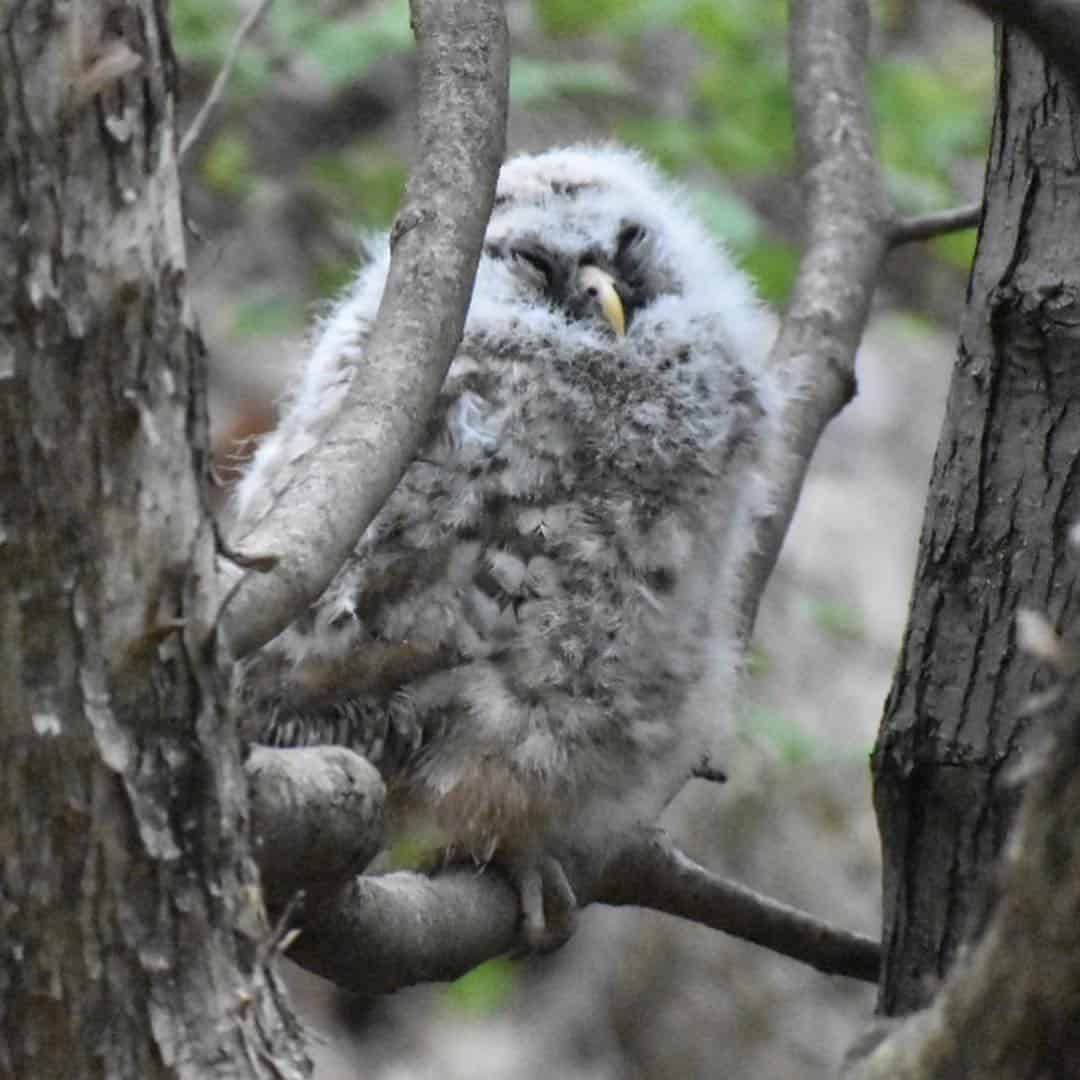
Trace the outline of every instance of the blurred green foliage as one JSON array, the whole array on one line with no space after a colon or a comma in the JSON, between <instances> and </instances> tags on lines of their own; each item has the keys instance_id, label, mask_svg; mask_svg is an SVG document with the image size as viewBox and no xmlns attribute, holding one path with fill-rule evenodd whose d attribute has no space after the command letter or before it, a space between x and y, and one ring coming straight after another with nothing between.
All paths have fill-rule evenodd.
<instances>
[{"instance_id":1,"label":"blurred green foliage","mask_svg":"<svg viewBox=\"0 0 1080 1080\"><path fill-rule=\"evenodd\" d=\"M867 758L872 747L858 742L843 744L831 739L811 735L802 728L796 719L790 717L780 710L766 705L756 703L743 710L738 723L740 735L764 746L773 758L785 766L795 767L806 764Z\"/></svg>"},{"instance_id":2,"label":"blurred green foliage","mask_svg":"<svg viewBox=\"0 0 1080 1080\"><path fill-rule=\"evenodd\" d=\"M507 1002L513 990L515 978L515 969L512 961L506 957L498 957L479 965L447 986L444 995L446 1001L451 1007L472 1017L481 1017L489 1015Z\"/></svg>"},{"instance_id":3,"label":"blurred green foliage","mask_svg":"<svg viewBox=\"0 0 1080 1080\"><path fill-rule=\"evenodd\" d=\"M508 0L515 38L511 80L512 102L519 112L581 114L592 128L642 148L672 174L686 178L704 218L758 281L765 298L782 302L791 287L796 265L795 237L766 218L758 194L764 180L791 174L794 154L785 44L788 3L779 0ZM871 68L870 89L887 183L903 213L925 212L962 202L955 180L958 164L981 158L988 137L991 57L913 46L902 25L914 9L912 0L876 0L878 56ZM213 191L238 200L250 195L255 177L244 138L243 105L275 78L288 80L292 71L313 74L330 90L362 79L378 60L411 48L407 0L372 0L368 2L277 0L241 48L230 87L228 125L206 148L199 170ZM389 223L404 183L404 167L387 145L367 135L350 146L304 164L304 173L328 199L331 211L364 227ZM236 1L176 0L171 8L180 61L208 82L219 68L246 7ZM658 46L674 43L685 63L674 102L643 75ZM975 238L970 232L935 241L931 249L939 258L967 267Z\"/></svg>"},{"instance_id":4,"label":"blurred green foliage","mask_svg":"<svg viewBox=\"0 0 1080 1080\"><path fill-rule=\"evenodd\" d=\"M833 759L836 755L822 740L813 738L799 727L796 723L779 710L755 703L748 709L740 724L742 734L764 742L784 765L794 766L817 760Z\"/></svg>"},{"instance_id":5,"label":"blurred green foliage","mask_svg":"<svg viewBox=\"0 0 1080 1080\"><path fill-rule=\"evenodd\" d=\"M860 610L841 600L823 595L804 595L801 604L805 618L830 637L839 641L853 641L862 640L866 635L865 621Z\"/></svg>"},{"instance_id":6,"label":"blurred green foliage","mask_svg":"<svg viewBox=\"0 0 1080 1080\"><path fill-rule=\"evenodd\" d=\"M210 188L223 194L246 195L254 185L251 152L243 133L225 130L213 140L202 159L200 166L200 172L203 179Z\"/></svg>"}]
</instances>

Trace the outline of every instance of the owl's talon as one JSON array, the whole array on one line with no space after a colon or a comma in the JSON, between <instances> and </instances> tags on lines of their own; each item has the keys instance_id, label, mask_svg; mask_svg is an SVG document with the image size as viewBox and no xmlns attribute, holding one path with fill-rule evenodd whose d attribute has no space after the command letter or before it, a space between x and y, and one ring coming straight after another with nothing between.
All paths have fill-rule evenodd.
<instances>
[{"instance_id":1,"label":"owl's talon","mask_svg":"<svg viewBox=\"0 0 1080 1080\"><path fill-rule=\"evenodd\" d=\"M571 937L576 926L577 902L573 889L560 863L550 855L537 858L513 860L507 868L512 882L517 890L522 911L522 928L525 944L530 951L550 952L564 945Z\"/></svg>"}]
</instances>

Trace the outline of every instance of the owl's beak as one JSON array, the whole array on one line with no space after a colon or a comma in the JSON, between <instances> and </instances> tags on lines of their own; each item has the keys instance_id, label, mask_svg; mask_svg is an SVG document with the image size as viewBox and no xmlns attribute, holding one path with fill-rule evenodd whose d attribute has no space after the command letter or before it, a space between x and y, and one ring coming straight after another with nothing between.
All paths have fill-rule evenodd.
<instances>
[{"instance_id":1,"label":"owl's beak","mask_svg":"<svg viewBox=\"0 0 1080 1080\"><path fill-rule=\"evenodd\" d=\"M586 265L579 270L578 283L585 292L596 300L604 317L617 337L625 336L626 326L625 312L622 301L616 290L614 277L606 271L594 265Z\"/></svg>"}]
</instances>

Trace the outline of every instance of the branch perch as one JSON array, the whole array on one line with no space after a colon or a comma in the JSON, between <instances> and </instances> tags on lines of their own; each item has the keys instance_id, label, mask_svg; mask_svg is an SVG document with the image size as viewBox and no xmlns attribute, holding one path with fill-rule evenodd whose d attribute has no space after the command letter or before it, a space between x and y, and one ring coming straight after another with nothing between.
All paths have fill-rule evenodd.
<instances>
[{"instance_id":1,"label":"branch perch","mask_svg":"<svg viewBox=\"0 0 1080 1080\"><path fill-rule=\"evenodd\" d=\"M371 768L349 751L323 747L316 750L262 751L261 775L275 770L276 788L264 782L255 819L256 845L266 891L280 909L301 887L308 893L301 917L302 932L290 952L292 959L344 987L368 994L386 992L426 980L455 978L474 966L519 945L517 894L498 873L455 866L432 878L413 872L353 877L358 834L363 823L343 809L344 766L352 758ZM588 853L572 852L562 862L580 902L644 907L692 920L778 952L828 973L875 981L879 962L879 947L868 938L840 930L706 870L680 851L661 830L642 829L626 836L618 850L598 868ZM321 834L309 841L315 854L304 861L322 864L318 873L299 865L298 846L267 843L263 828L294 829L293 821L310 822ZM334 782L310 782L304 777L321 771ZM316 756L290 765L289 756ZM335 751L348 756L343 762L331 756Z\"/></svg>"},{"instance_id":2,"label":"branch perch","mask_svg":"<svg viewBox=\"0 0 1080 1080\"><path fill-rule=\"evenodd\" d=\"M242 658L272 638L322 592L408 467L460 339L504 150L509 61L505 15L500 0L411 0L411 15L418 46L420 74L417 153L393 233L393 254L385 292L370 339L366 363L356 371L335 427L305 462L305 466L266 517L257 522L239 521L230 542L242 553L270 556L271 568L263 573L220 560L220 595L227 598L220 618L224 641L233 658Z\"/></svg>"},{"instance_id":3,"label":"branch perch","mask_svg":"<svg viewBox=\"0 0 1080 1080\"><path fill-rule=\"evenodd\" d=\"M244 767L249 781L254 852L269 907L281 908L299 893L316 894L335 890L370 862L383 846L384 784L376 769L362 756L342 746L287 749L254 748Z\"/></svg>"}]
</instances>

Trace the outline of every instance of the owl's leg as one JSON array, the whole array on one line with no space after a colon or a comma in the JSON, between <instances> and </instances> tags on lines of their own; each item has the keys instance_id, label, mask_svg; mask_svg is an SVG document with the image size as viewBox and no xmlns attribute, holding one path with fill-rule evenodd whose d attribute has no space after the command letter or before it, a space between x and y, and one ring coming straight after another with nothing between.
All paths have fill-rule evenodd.
<instances>
[{"instance_id":1,"label":"owl's leg","mask_svg":"<svg viewBox=\"0 0 1080 1080\"><path fill-rule=\"evenodd\" d=\"M506 861L505 868L519 896L522 912L524 938L528 948L540 952L553 951L567 942L575 930L578 904L573 889L560 863L553 856L532 854L515 856Z\"/></svg>"}]
</instances>

